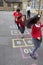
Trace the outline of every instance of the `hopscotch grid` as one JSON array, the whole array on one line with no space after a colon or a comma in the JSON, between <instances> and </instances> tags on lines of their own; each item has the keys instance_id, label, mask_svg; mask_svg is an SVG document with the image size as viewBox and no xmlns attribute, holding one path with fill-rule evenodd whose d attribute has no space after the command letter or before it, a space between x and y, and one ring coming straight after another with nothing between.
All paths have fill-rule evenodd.
<instances>
[{"instance_id":1,"label":"hopscotch grid","mask_svg":"<svg viewBox=\"0 0 43 65\"><path fill-rule=\"evenodd\" d=\"M27 45L24 39L23 40L23 41L25 44L26 47Z\"/></svg>"},{"instance_id":2,"label":"hopscotch grid","mask_svg":"<svg viewBox=\"0 0 43 65\"><path fill-rule=\"evenodd\" d=\"M14 40L12 38L12 43L13 43L12 47L14 48L15 44L14 46Z\"/></svg>"},{"instance_id":3,"label":"hopscotch grid","mask_svg":"<svg viewBox=\"0 0 43 65\"><path fill-rule=\"evenodd\" d=\"M25 45L17 46L15 46L15 40L24 40L22 39L12 39L13 47L14 48L25 47ZM24 42L24 44L25 44L25 43Z\"/></svg>"},{"instance_id":4,"label":"hopscotch grid","mask_svg":"<svg viewBox=\"0 0 43 65\"><path fill-rule=\"evenodd\" d=\"M23 59L32 58L29 56L25 57L24 53L23 52L22 48L20 48L21 54Z\"/></svg>"},{"instance_id":5,"label":"hopscotch grid","mask_svg":"<svg viewBox=\"0 0 43 65\"><path fill-rule=\"evenodd\" d=\"M17 48L24 47L35 46L33 44L29 45L31 44L27 45L24 39L12 39L13 47L13 48ZM23 40L23 41L25 45L17 46L15 46L15 40Z\"/></svg>"},{"instance_id":6,"label":"hopscotch grid","mask_svg":"<svg viewBox=\"0 0 43 65\"><path fill-rule=\"evenodd\" d=\"M14 34L13 32L17 29L14 26L12 27L11 25L10 28L13 28L13 27L15 28L15 30L11 30L11 35L16 35L16 33ZM30 34L30 32L28 32L28 30L25 31L26 32L27 31L27 33L24 33L24 36L25 34ZM21 35L21 33L18 31L19 32L19 34L17 34L17 35ZM17 30L18 30L18 29Z\"/></svg>"},{"instance_id":7,"label":"hopscotch grid","mask_svg":"<svg viewBox=\"0 0 43 65\"><path fill-rule=\"evenodd\" d=\"M12 33L15 31L13 30L11 30L11 35L21 35L19 31L19 34L18 34L14 33L16 34Z\"/></svg>"},{"instance_id":8,"label":"hopscotch grid","mask_svg":"<svg viewBox=\"0 0 43 65\"><path fill-rule=\"evenodd\" d=\"M31 47L35 45L30 45L24 46L26 45L22 45L20 46L13 46L13 48L19 48L28 47L32 46Z\"/></svg>"}]
</instances>

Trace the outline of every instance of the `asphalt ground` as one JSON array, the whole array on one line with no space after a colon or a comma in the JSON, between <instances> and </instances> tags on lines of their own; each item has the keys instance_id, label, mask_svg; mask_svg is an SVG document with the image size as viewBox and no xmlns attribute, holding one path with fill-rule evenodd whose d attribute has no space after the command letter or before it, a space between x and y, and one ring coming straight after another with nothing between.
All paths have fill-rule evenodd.
<instances>
[{"instance_id":1,"label":"asphalt ground","mask_svg":"<svg viewBox=\"0 0 43 65\"><path fill-rule=\"evenodd\" d=\"M33 46L31 36L31 29L27 29L27 27L24 34L24 38L22 40L21 38L21 34L19 30L18 30L14 20L13 13L14 12L8 12L4 11L6 12L2 11L2 13L0 10L0 65L43 65L43 42L42 40L41 47L37 50L36 54L37 56L37 60L32 59L29 54L29 50L33 49ZM42 24L43 22L43 16L42 18ZM33 14L32 15L33 17ZM42 30L43 32L43 29ZM43 34L42 33L42 35L43 35Z\"/></svg>"}]
</instances>

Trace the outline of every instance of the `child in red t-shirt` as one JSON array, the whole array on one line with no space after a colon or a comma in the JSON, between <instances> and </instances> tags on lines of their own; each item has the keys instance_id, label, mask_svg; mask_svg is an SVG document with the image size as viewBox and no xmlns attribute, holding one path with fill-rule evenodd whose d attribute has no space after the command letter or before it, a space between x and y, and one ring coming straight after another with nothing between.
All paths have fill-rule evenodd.
<instances>
[{"instance_id":1,"label":"child in red t-shirt","mask_svg":"<svg viewBox=\"0 0 43 65\"><path fill-rule=\"evenodd\" d=\"M25 28L25 24L23 23L25 19L25 16L22 16L22 13L20 13L20 9L17 9L17 11L15 11L13 15L14 15L16 24L17 24L18 30L20 30L22 39L24 37L23 33L24 35Z\"/></svg>"},{"instance_id":2,"label":"child in red t-shirt","mask_svg":"<svg viewBox=\"0 0 43 65\"><path fill-rule=\"evenodd\" d=\"M21 38L25 37L24 36L25 26L24 21L25 23L25 16L23 15L19 20L19 26L20 28L19 29L21 33Z\"/></svg>"},{"instance_id":3,"label":"child in red t-shirt","mask_svg":"<svg viewBox=\"0 0 43 65\"><path fill-rule=\"evenodd\" d=\"M35 24L33 24L32 29L32 39L34 44L34 48L32 52L31 54L30 52L30 56L35 59L37 58L35 55L36 50L39 48L42 41L42 38L41 27L43 27L43 24L41 24L41 15L37 15L35 19L36 23L35 21ZM33 19L33 21L34 21L34 20Z\"/></svg>"},{"instance_id":4,"label":"child in red t-shirt","mask_svg":"<svg viewBox=\"0 0 43 65\"><path fill-rule=\"evenodd\" d=\"M17 23L18 30L19 28L19 24L18 17L22 17L22 13L21 13L19 8L13 13L15 20L16 25Z\"/></svg>"}]
</instances>

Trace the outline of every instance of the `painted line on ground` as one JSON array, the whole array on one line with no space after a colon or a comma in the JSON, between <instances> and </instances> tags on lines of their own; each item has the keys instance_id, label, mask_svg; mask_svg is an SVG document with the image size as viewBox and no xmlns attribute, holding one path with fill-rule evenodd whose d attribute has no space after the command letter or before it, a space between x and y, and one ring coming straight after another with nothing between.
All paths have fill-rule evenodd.
<instances>
[{"instance_id":1,"label":"painted line on ground","mask_svg":"<svg viewBox=\"0 0 43 65\"><path fill-rule=\"evenodd\" d=\"M18 33L13 33L15 30L11 30L11 35L20 35L20 32L18 31ZM17 31L16 31L17 32ZM19 33L19 34L18 33Z\"/></svg>"},{"instance_id":2,"label":"painted line on ground","mask_svg":"<svg viewBox=\"0 0 43 65\"><path fill-rule=\"evenodd\" d=\"M26 45L22 45L20 46L13 46L13 48L17 48L26 47L31 47L35 45L30 45L24 46Z\"/></svg>"},{"instance_id":3,"label":"painted line on ground","mask_svg":"<svg viewBox=\"0 0 43 65\"><path fill-rule=\"evenodd\" d=\"M34 64L31 65L38 65L34 63Z\"/></svg>"},{"instance_id":4,"label":"painted line on ground","mask_svg":"<svg viewBox=\"0 0 43 65\"><path fill-rule=\"evenodd\" d=\"M15 44L14 46L14 40L12 39L13 46L12 44L13 48L14 48Z\"/></svg>"},{"instance_id":5,"label":"painted line on ground","mask_svg":"<svg viewBox=\"0 0 43 65\"><path fill-rule=\"evenodd\" d=\"M27 45L24 39L12 39L12 44L13 48L17 48L24 47L35 46L32 44ZM16 46L15 44L15 40L23 40L23 41L25 45Z\"/></svg>"},{"instance_id":6,"label":"painted line on ground","mask_svg":"<svg viewBox=\"0 0 43 65\"><path fill-rule=\"evenodd\" d=\"M25 59L32 58L29 56L25 57L24 53L23 52L22 48L20 48L21 54L23 59Z\"/></svg>"},{"instance_id":7,"label":"painted line on ground","mask_svg":"<svg viewBox=\"0 0 43 65\"><path fill-rule=\"evenodd\" d=\"M24 39L23 40L23 41L25 44L26 47L27 45Z\"/></svg>"}]
</instances>

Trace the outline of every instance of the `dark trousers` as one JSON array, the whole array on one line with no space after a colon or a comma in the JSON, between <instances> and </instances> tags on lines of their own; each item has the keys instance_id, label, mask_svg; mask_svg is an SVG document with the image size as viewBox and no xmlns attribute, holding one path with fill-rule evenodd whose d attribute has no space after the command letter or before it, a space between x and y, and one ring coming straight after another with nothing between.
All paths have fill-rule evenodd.
<instances>
[{"instance_id":1,"label":"dark trousers","mask_svg":"<svg viewBox=\"0 0 43 65\"><path fill-rule=\"evenodd\" d=\"M16 22L18 29L20 29L19 23L18 25Z\"/></svg>"},{"instance_id":2,"label":"dark trousers","mask_svg":"<svg viewBox=\"0 0 43 65\"><path fill-rule=\"evenodd\" d=\"M17 26L19 31L20 30L21 33L23 34L25 30L25 27L20 27L18 23Z\"/></svg>"},{"instance_id":3,"label":"dark trousers","mask_svg":"<svg viewBox=\"0 0 43 65\"><path fill-rule=\"evenodd\" d=\"M19 29L22 34L24 33L25 29L25 27L20 27Z\"/></svg>"},{"instance_id":4,"label":"dark trousers","mask_svg":"<svg viewBox=\"0 0 43 65\"><path fill-rule=\"evenodd\" d=\"M28 10L27 13L27 18L30 18L30 10Z\"/></svg>"},{"instance_id":5,"label":"dark trousers","mask_svg":"<svg viewBox=\"0 0 43 65\"><path fill-rule=\"evenodd\" d=\"M33 38L34 48L32 53L33 57L36 51L40 46L42 40L43 39L39 40L35 38Z\"/></svg>"}]
</instances>

